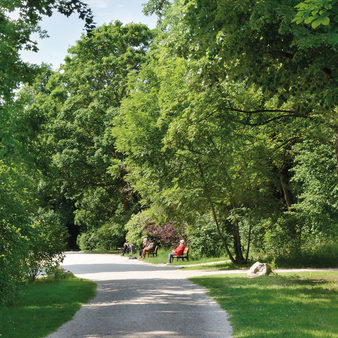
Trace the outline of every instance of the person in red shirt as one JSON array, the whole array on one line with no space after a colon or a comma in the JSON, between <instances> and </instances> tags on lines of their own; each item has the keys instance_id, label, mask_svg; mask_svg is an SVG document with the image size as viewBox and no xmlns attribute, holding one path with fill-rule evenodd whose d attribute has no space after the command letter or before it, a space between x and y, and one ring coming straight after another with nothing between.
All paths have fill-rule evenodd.
<instances>
[{"instance_id":1,"label":"person in red shirt","mask_svg":"<svg viewBox=\"0 0 338 338\"><path fill-rule=\"evenodd\" d=\"M173 256L178 256L183 254L185 246L184 244L184 240L182 240L184 239L180 240L180 244L176 249L171 252L173 253L169 253L168 256L168 264L170 264L172 262L173 258Z\"/></svg>"}]
</instances>

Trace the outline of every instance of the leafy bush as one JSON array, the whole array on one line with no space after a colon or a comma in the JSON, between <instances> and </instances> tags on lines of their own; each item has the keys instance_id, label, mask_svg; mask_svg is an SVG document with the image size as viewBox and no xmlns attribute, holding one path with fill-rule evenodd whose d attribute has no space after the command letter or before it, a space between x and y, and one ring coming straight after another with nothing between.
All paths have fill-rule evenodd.
<instances>
[{"instance_id":1,"label":"leafy bush","mask_svg":"<svg viewBox=\"0 0 338 338\"><path fill-rule=\"evenodd\" d=\"M194 225L189 225L187 229L188 242L194 257L200 258L201 257L218 257L224 253L224 248L220 239L217 233L215 224L210 215L205 214L197 218Z\"/></svg>"},{"instance_id":2,"label":"leafy bush","mask_svg":"<svg viewBox=\"0 0 338 338\"><path fill-rule=\"evenodd\" d=\"M78 236L77 243L81 250L86 250L103 249L110 250L123 245L125 238L126 231L124 229L124 225L113 221L111 221L104 224L104 225L97 229L89 231Z\"/></svg>"},{"instance_id":3,"label":"leafy bush","mask_svg":"<svg viewBox=\"0 0 338 338\"><path fill-rule=\"evenodd\" d=\"M135 243L141 245L142 241L144 237L152 238L156 243L166 247L170 247L174 246L178 244L180 239L185 238L184 231L185 233L185 227L178 224L172 221L166 223L162 222L162 223L154 221L152 217L152 210L145 210L135 215L132 216L128 222L125 227L127 231L126 240L131 243Z\"/></svg>"},{"instance_id":4,"label":"leafy bush","mask_svg":"<svg viewBox=\"0 0 338 338\"><path fill-rule=\"evenodd\" d=\"M97 234L94 230L80 234L77 238L77 244L81 250L85 251L86 250L92 250L96 248L98 243L98 239Z\"/></svg>"},{"instance_id":5,"label":"leafy bush","mask_svg":"<svg viewBox=\"0 0 338 338\"><path fill-rule=\"evenodd\" d=\"M25 272L23 262L28 254L28 244L27 239L22 235L21 230L12 225L9 224L5 221L0 221L0 294L0 303L8 303L12 301L14 297L17 286L25 279Z\"/></svg>"},{"instance_id":6,"label":"leafy bush","mask_svg":"<svg viewBox=\"0 0 338 338\"><path fill-rule=\"evenodd\" d=\"M145 233L144 229L147 224L149 217L145 211L142 211L132 216L128 222L126 223L125 228L127 232L126 237L127 242L132 243L134 243L141 246L143 238L147 236L146 231Z\"/></svg>"},{"instance_id":7,"label":"leafy bush","mask_svg":"<svg viewBox=\"0 0 338 338\"><path fill-rule=\"evenodd\" d=\"M33 223L29 231L29 255L26 259L27 269L27 273L31 280L34 280L43 269L47 271L53 269L59 265L59 263L63 261L64 256L63 252L66 246L67 232L66 228L61 225L59 216L54 211L45 211L40 209L37 216L33 219Z\"/></svg>"},{"instance_id":8,"label":"leafy bush","mask_svg":"<svg viewBox=\"0 0 338 338\"><path fill-rule=\"evenodd\" d=\"M297 183L300 187L299 201L293 205L293 213L298 219L298 223L301 224L304 237L309 236L331 237L338 235L337 229L338 211L338 176L336 170L337 161L333 145L325 145L318 142L310 142L308 141L294 147L297 153L295 160L297 164L293 169L294 173L293 181Z\"/></svg>"},{"instance_id":9,"label":"leafy bush","mask_svg":"<svg viewBox=\"0 0 338 338\"><path fill-rule=\"evenodd\" d=\"M323 243L319 246L306 247L300 252L293 251L288 254L282 255L277 256L272 259L276 266L281 267L321 267L325 268L330 267L337 267L338 247L337 242L329 243Z\"/></svg>"},{"instance_id":10,"label":"leafy bush","mask_svg":"<svg viewBox=\"0 0 338 338\"><path fill-rule=\"evenodd\" d=\"M123 245L125 238L126 231L124 230L124 226L125 225L114 222L108 222L105 224L96 231L97 243L97 248L109 250Z\"/></svg>"}]
</instances>

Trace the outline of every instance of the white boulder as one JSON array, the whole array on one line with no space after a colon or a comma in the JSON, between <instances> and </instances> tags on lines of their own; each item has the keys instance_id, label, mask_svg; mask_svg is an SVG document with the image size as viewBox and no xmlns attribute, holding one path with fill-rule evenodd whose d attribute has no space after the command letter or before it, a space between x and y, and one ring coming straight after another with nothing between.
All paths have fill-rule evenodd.
<instances>
[{"instance_id":1,"label":"white boulder","mask_svg":"<svg viewBox=\"0 0 338 338\"><path fill-rule=\"evenodd\" d=\"M272 271L272 270L269 264L266 263L256 262L250 268L248 272L248 277L251 278L252 278L265 275L268 276Z\"/></svg>"}]
</instances>

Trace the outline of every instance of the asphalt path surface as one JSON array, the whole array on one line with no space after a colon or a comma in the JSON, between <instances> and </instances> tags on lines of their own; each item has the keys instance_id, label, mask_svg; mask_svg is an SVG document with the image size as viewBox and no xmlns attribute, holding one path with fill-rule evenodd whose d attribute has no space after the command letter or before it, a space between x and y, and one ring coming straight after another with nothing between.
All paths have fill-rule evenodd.
<instances>
[{"instance_id":1,"label":"asphalt path surface","mask_svg":"<svg viewBox=\"0 0 338 338\"><path fill-rule=\"evenodd\" d=\"M97 283L97 290L96 297L82 307L75 315L72 320L64 324L54 333L48 336L49 338L92 337L231 337L232 331L228 314L210 297L206 293L205 289L189 281L188 277L211 274L216 275L215 271L180 270L176 267L165 265L154 265L116 255L102 254L68 253L62 265L66 269L71 271L78 277L89 279Z\"/></svg>"}]
</instances>

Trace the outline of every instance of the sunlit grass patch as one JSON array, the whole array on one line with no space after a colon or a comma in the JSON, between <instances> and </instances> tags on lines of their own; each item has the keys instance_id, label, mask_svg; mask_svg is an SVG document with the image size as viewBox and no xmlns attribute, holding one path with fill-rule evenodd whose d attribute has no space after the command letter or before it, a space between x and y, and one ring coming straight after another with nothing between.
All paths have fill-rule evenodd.
<instances>
[{"instance_id":1,"label":"sunlit grass patch","mask_svg":"<svg viewBox=\"0 0 338 338\"><path fill-rule=\"evenodd\" d=\"M337 284L338 272L302 272L300 273L283 273L273 276L250 279L245 275L223 275L199 277L192 278L193 281L207 288L209 292L231 316L231 320L234 330L234 337L334 337L338 337L338 289Z\"/></svg>"},{"instance_id":2,"label":"sunlit grass patch","mask_svg":"<svg viewBox=\"0 0 338 338\"><path fill-rule=\"evenodd\" d=\"M72 318L81 305L89 301L95 294L96 284L90 281L73 277L67 278L56 281L44 280L39 280L35 283L26 285L19 293L13 306L0 305L0 337L22 337L29 338L44 337Z\"/></svg>"}]
</instances>

